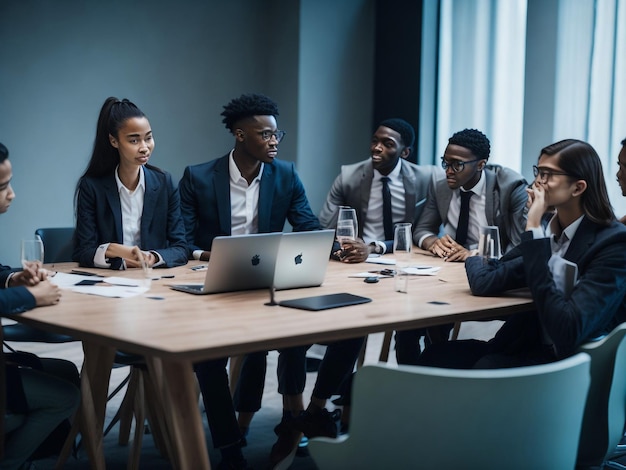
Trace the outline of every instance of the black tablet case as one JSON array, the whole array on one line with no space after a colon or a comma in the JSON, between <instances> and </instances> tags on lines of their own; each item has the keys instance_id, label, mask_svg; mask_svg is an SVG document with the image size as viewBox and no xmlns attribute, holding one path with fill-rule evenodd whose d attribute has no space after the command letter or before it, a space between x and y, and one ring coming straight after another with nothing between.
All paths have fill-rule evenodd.
<instances>
[{"instance_id":1,"label":"black tablet case","mask_svg":"<svg viewBox=\"0 0 626 470\"><path fill-rule=\"evenodd\" d=\"M335 294L308 297L289 300L279 302L279 305L286 307L316 311L347 306L371 302L372 299L347 293L339 293Z\"/></svg>"}]
</instances>

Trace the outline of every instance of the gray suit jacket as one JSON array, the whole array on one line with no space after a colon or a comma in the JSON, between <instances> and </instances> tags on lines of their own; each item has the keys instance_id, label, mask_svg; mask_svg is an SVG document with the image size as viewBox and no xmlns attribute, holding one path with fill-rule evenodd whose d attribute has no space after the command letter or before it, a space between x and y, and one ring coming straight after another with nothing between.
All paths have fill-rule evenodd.
<instances>
[{"instance_id":1,"label":"gray suit jacket","mask_svg":"<svg viewBox=\"0 0 626 470\"><path fill-rule=\"evenodd\" d=\"M366 219L373 175L373 168L371 158L351 165L343 165L329 192L325 203L318 217L323 228L335 228L337 221L339 206L349 206L356 209L357 215L359 237L363 236L363 224ZM405 216L403 222L411 222L414 227L426 203L427 192L431 182L444 176L441 168L431 165L417 165L402 159L401 164L401 176L404 183L405 195ZM387 251L391 251L393 242L386 239Z\"/></svg>"},{"instance_id":2,"label":"gray suit jacket","mask_svg":"<svg viewBox=\"0 0 626 470\"><path fill-rule=\"evenodd\" d=\"M520 243L521 233L525 230L527 213L526 202L528 197L526 191L527 183L523 176L508 168L491 164L485 166L484 173L486 180L486 217L489 225L499 226L502 251L506 252ZM448 209L453 193L444 178L434 182L429 189L427 202L417 224L414 225L413 238L415 245L424 235L438 235L441 227L448 222Z\"/></svg>"}]
</instances>

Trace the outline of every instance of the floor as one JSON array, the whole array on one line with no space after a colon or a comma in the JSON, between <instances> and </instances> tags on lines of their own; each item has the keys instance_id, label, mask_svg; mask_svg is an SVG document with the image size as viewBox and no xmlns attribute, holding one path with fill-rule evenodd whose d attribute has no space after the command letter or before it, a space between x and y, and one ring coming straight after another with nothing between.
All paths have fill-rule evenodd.
<instances>
[{"instance_id":1,"label":"floor","mask_svg":"<svg viewBox=\"0 0 626 470\"><path fill-rule=\"evenodd\" d=\"M273 351L268 354L268 371L262 408L253 420L248 438L248 446L243 449L245 458L253 469L262 470L267 468L269 451L275 439L273 428L280 420L282 409L280 396L276 393L276 377L275 373L277 353ZM14 343L19 349L33 352L41 356L60 357L74 361L79 369L82 362L82 350L79 343L69 343L57 345L47 345L35 343ZM109 469L125 469L129 446L119 446L117 440L119 427L115 426L104 441L106 462ZM152 436L148 434L144 439L141 458L140 468L153 470L170 469L169 463L160 456L154 445ZM459 338L470 338L489 339L502 322L465 322L460 331ZM384 334L380 333L369 336L365 360L365 364L377 362ZM85 452L79 452L77 458L70 458L64 468L71 470L90 468ZM297 456L290 468L296 470L315 470L316 466L309 456ZM110 387L112 391L124 378L128 373L128 367L113 369ZM107 424L112 419L123 397L123 392L110 401L107 407ZM39 470L54 469L54 458L36 461L32 468ZM220 460L219 452L212 448L210 438L207 441L211 462L214 468ZM305 392L305 400L309 397L315 378L315 373L308 373L307 388ZM391 351L389 363L394 364L396 359ZM205 418L205 435L210 436ZM316 351L312 350L310 355L315 356Z\"/></svg>"}]
</instances>

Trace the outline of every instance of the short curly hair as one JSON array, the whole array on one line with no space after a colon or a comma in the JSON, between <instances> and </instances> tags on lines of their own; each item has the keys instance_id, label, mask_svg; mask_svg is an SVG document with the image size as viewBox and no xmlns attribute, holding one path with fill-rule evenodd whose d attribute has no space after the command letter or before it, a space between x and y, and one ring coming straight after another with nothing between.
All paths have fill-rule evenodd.
<instances>
[{"instance_id":1,"label":"short curly hair","mask_svg":"<svg viewBox=\"0 0 626 470\"><path fill-rule=\"evenodd\" d=\"M382 121L379 126L387 127L399 133L402 139L404 147L413 147L414 142L415 138L415 133L413 127L406 121L402 119L398 118L390 118Z\"/></svg>"},{"instance_id":2,"label":"short curly hair","mask_svg":"<svg viewBox=\"0 0 626 470\"><path fill-rule=\"evenodd\" d=\"M268 116L270 115L275 117L279 115L277 104L273 100L266 96L261 94L250 93L248 94L243 94L238 98L232 99L228 104L224 106L224 111L220 114L225 117L222 121L227 129L232 132L235 123L242 119L253 116Z\"/></svg>"},{"instance_id":3,"label":"short curly hair","mask_svg":"<svg viewBox=\"0 0 626 470\"><path fill-rule=\"evenodd\" d=\"M449 144L461 146L471 151L476 158L488 160L490 155L490 141L483 133L475 129L465 129L452 135L449 139Z\"/></svg>"}]
</instances>

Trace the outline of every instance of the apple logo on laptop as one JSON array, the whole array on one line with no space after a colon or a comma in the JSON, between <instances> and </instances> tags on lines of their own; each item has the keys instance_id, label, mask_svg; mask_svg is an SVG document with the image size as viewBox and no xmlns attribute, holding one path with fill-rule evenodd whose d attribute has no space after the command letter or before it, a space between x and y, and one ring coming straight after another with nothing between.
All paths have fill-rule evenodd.
<instances>
[{"instance_id":1,"label":"apple logo on laptop","mask_svg":"<svg viewBox=\"0 0 626 470\"><path fill-rule=\"evenodd\" d=\"M253 256L251 260L252 265L255 266L259 265L260 261L260 256L257 254Z\"/></svg>"},{"instance_id":2,"label":"apple logo on laptop","mask_svg":"<svg viewBox=\"0 0 626 470\"><path fill-rule=\"evenodd\" d=\"M295 264L298 265L302 263L302 253L299 253L294 259Z\"/></svg>"}]
</instances>

